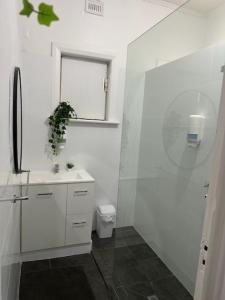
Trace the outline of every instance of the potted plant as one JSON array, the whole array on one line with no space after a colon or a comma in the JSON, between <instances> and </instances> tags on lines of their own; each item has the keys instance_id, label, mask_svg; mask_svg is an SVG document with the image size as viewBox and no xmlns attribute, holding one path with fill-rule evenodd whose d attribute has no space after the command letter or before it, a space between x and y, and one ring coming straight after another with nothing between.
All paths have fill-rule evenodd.
<instances>
[{"instance_id":1,"label":"potted plant","mask_svg":"<svg viewBox=\"0 0 225 300\"><path fill-rule=\"evenodd\" d=\"M68 102L60 102L58 106L56 108L53 113L48 119L48 123L50 127L49 143L50 143L53 154L53 155L57 155L58 154L60 149L64 148L64 146L66 139L66 128L69 122L70 117L71 118L76 118L77 116L75 111Z\"/></svg>"},{"instance_id":2,"label":"potted plant","mask_svg":"<svg viewBox=\"0 0 225 300\"><path fill-rule=\"evenodd\" d=\"M74 167L74 164L72 162L68 162L66 165L66 167L67 171L71 171Z\"/></svg>"}]
</instances>

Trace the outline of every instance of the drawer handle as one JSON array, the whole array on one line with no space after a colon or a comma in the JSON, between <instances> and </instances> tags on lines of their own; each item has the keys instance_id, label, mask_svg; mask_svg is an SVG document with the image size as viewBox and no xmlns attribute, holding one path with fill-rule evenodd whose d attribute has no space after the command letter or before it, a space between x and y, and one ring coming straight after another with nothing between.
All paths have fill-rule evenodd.
<instances>
[{"instance_id":1,"label":"drawer handle","mask_svg":"<svg viewBox=\"0 0 225 300\"><path fill-rule=\"evenodd\" d=\"M54 194L51 192L47 193L38 193L37 196L50 196Z\"/></svg>"},{"instance_id":2,"label":"drawer handle","mask_svg":"<svg viewBox=\"0 0 225 300\"><path fill-rule=\"evenodd\" d=\"M75 197L78 196L86 196L88 192L87 190L82 190L78 191L74 191L74 195Z\"/></svg>"},{"instance_id":3,"label":"drawer handle","mask_svg":"<svg viewBox=\"0 0 225 300\"><path fill-rule=\"evenodd\" d=\"M72 222L73 227L74 226L78 226L76 227L81 226L83 226L88 223L86 221L82 221L80 222Z\"/></svg>"}]
</instances>

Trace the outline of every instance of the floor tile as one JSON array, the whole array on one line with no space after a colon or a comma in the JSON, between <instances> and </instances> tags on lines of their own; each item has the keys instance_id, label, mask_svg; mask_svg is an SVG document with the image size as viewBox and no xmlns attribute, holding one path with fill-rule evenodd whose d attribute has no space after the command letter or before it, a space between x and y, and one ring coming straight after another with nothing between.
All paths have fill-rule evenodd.
<instances>
[{"instance_id":1,"label":"floor tile","mask_svg":"<svg viewBox=\"0 0 225 300\"><path fill-rule=\"evenodd\" d=\"M94 299L99 300L193 300L191 296L146 243L133 227L126 227L114 230L112 238L99 239L96 233L93 233L93 249L91 254L85 254L33 262L24 263L22 267L21 282L21 296L20 300L58 300L54 293L48 291L40 296L40 284L45 287L47 282L50 287L55 286L56 290L60 287L60 283L55 279L55 271L60 281L67 285L68 293L62 300L67 300L74 299L83 300ZM92 292L91 298L82 298L82 289L86 289ZM50 270L50 276L46 280L43 273ZM84 275L83 279L79 279L80 270ZM72 268L78 270L72 274L69 270ZM71 289L71 279L74 283ZM26 289L26 298L23 294ZM73 298L70 298L71 294Z\"/></svg>"},{"instance_id":2,"label":"floor tile","mask_svg":"<svg viewBox=\"0 0 225 300\"><path fill-rule=\"evenodd\" d=\"M104 282L103 279L103 278L97 266L95 265L83 265L82 267L90 283L92 281Z\"/></svg>"},{"instance_id":3,"label":"floor tile","mask_svg":"<svg viewBox=\"0 0 225 300\"><path fill-rule=\"evenodd\" d=\"M114 278L118 281L114 283L118 286L124 286L133 284L143 282L148 280L146 276L141 272L140 272L136 266L128 267L119 267L119 266L114 269L113 278Z\"/></svg>"},{"instance_id":4,"label":"floor tile","mask_svg":"<svg viewBox=\"0 0 225 300\"><path fill-rule=\"evenodd\" d=\"M82 300L86 299L89 300L95 300L94 296L84 272L83 272L82 268L73 267L71 268L61 268L51 269L43 271L30 273L33 276L32 281L27 282L23 281L21 282L20 293L20 300L29 300L33 299L44 300L60 300L64 299L69 300L75 300L73 299Z\"/></svg>"},{"instance_id":5,"label":"floor tile","mask_svg":"<svg viewBox=\"0 0 225 300\"><path fill-rule=\"evenodd\" d=\"M111 290L109 291L110 295L110 300L120 300L120 299L115 290Z\"/></svg>"},{"instance_id":6,"label":"floor tile","mask_svg":"<svg viewBox=\"0 0 225 300\"><path fill-rule=\"evenodd\" d=\"M100 250L96 249L93 249L92 253L99 267L103 274L107 277L111 277L115 271L116 267L118 266L121 268L130 266L129 267L137 265L136 260L134 256L128 247L119 247L121 248L107 249Z\"/></svg>"},{"instance_id":7,"label":"floor tile","mask_svg":"<svg viewBox=\"0 0 225 300\"><path fill-rule=\"evenodd\" d=\"M158 282L152 282L152 286L155 293L159 299L160 300L193 300L192 296L188 293L188 292L178 280L174 277L170 277L165 279L157 281Z\"/></svg>"},{"instance_id":8,"label":"floor tile","mask_svg":"<svg viewBox=\"0 0 225 300\"><path fill-rule=\"evenodd\" d=\"M117 228L114 230L115 238L119 239L120 238L127 238L131 236L135 236L139 235L135 229L133 227L129 226L127 227Z\"/></svg>"},{"instance_id":9,"label":"floor tile","mask_svg":"<svg viewBox=\"0 0 225 300\"><path fill-rule=\"evenodd\" d=\"M89 254L82 254L80 255L76 255L64 257L51 259L50 262L52 268L55 268L68 267L81 265L94 264L94 261L91 255Z\"/></svg>"},{"instance_id":10,"label":"floor tile","mask_svg":"<svg viewBox=\"0 0 225 300\"><path fill-rule=\"evenodd\" d=\"M100 239L95 231L92 235L93 249L104 249L113 248L122 247L126 246L126 243L123 237L120 238L115 235L115 233L112 234L114 235L110 238L104 238Z\"/></svg>"},{"instance_id":11,"label":"floor tile","mask_svg":"<svg viewBox=\"0 0 225 300\"><path fill-rule=\"evenodd\" d=\"M146 298L149 300L159 300L159 299L156 295L153 295Z\"/></svg>"},{"instance_id":12,"label":"floor tile","mask_svg":"<svg viewBox=\"0 0 225 300\"><path fill-rule=\"evenodd\" d=\"M22 268L21 273L25 273L36 272L46 270L50 268L50 261L48 260L37 260L39 261L35 261L23 262L22 264Z\"/></svg>"},{"instance_id":13,"label":"floor tile","mask_svg":"<svg viewBox=\"0 0 225 300\"><path fill-rule=\"evenodd\" d=\"M89 281L90 286L93 293L95 297L95 300L110 300L110 293L107 287L103 281L102 282L93 280ZM75 300L75 298L73 299ZM84 300L86 300L85 298Z\"/></svg>"},{"instance_id":14,"label":"floor tile","mask_svg":"<svg viewBox=\"0 0 225 300\"><path fill-rule=\"evenodd\" d=\"M146 297L146 300L149 297L154 295L154 291L150 282L143 282L135 284L128 286L123 287L129 292L133 292L131 293L144 297Z\"/></svg>"},{"instance_id":15,"label":"floor tile","mask_svg":"<svg viewBox=\"0 0 225 300\"><path fill-rule=\"evenodd\" d=\"M132 235L125 237L124 240L127 246L138 245L146 244L143 238L139 235Z\"/></svg>"},{"instance_id":16,"label":"floor tile","mask_svg":"<svg viewBox=\"0 0 225 300\"><path fill-rule=\"evenodd\" d=\"M125 227L120 227L115 229L116 232L120 232L132 230L135 230L133 226L123 226Z\"/></svg>"},{"instance_id":17,"label":"floor tile","mask_svg":"<svg viewBox=\"0 0 225 300\"><path fill-rule=\"evenodd\" d=\"M129 248L137 260L145 259L153 257L157 257L157 256L153 250L146 244L138 244L140 245L135 245L129 246Z\"/></svg>"},{"instance_id":18,"label":"floor tile","mask_svg":"<svg viewBox=\"0 0 225 300\"><path fill-rule=\"evenodd\" d=\"M30 288L34 288L35 284L36 285L38 286L40 281L42 280L42 273L44 270L43 271L33 272L29 272L25 273L21 272L20 285L20 289L25 286Z\"/></svg>"},{"instance_id":19,"label":"floor tile","mask_svg":"<svg viewBox=\"0 0 225 300\"><path fill-rule=\"evenodd\" d=\"M173 275L172 273L160 259L156 257L154 257L150 258L141 260L138 260L137 263L139 271L140 271L145 274L147 278L151 281L154 280L158 280L162 279L167 278Z\"/></svg>"},{"instance_id":20,"label":"floor tile","mask_svg":"<svg viewBox=\"0 0 225 300\"><path fill-rule=\"evenodd\" d=\"M124 287L120 287L116 289L116 293L119 300L147 300L147 298L141 295L135 294L130 291L126 290Z\"/></svg>"}]
</instances>

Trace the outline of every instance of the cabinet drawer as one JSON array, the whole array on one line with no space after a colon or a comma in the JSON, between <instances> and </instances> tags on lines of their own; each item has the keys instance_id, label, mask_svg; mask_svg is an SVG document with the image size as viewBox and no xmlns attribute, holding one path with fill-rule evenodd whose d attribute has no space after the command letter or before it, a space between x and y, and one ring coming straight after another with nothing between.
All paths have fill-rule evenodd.
<instances>
[{"instance_id":1,"label":"cabinet drawer","mask_svg":"<svg viewBox=\"0 0 225 300\"><path fill-rule=\"evenodd\" d=\"M88 214L82 214L70 216L67 216L66 227L66 236L65 245L88 243L91 241L92 221L92 214L90 213Z\"/></svg>"},{"instance_id":2,"label":"cabinet drawer","mask_svg":"<svg viewBox=\"0 0 225 300\"><path fill-rule=\"evenodd\" d=\"M93 208L93 191L94 185L91 183L83 183L81 184L69 184L68 187L68 193L67 210L67 214L70 215L78 214L83 213L87 213L92 212Z\"/></svg>"}]
</instances>

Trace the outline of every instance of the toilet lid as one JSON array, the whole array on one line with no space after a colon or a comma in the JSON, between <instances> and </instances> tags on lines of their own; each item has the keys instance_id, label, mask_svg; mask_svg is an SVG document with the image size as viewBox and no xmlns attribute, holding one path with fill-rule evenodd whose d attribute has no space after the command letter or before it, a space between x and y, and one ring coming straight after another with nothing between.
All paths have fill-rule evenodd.
<instances>
[{"instance_id":1,"label":"toilet lid","mask_svg":"<svg viewBox=\"0 0 225 300\"><path fill-rule=\"evenodd\" d=\"M99 204L98 209L101 215L110 215L110 214L114 215L116 213L115 208L113 205L109 204L107 205L100 205Z\"/></svg>"}]
</instances>

